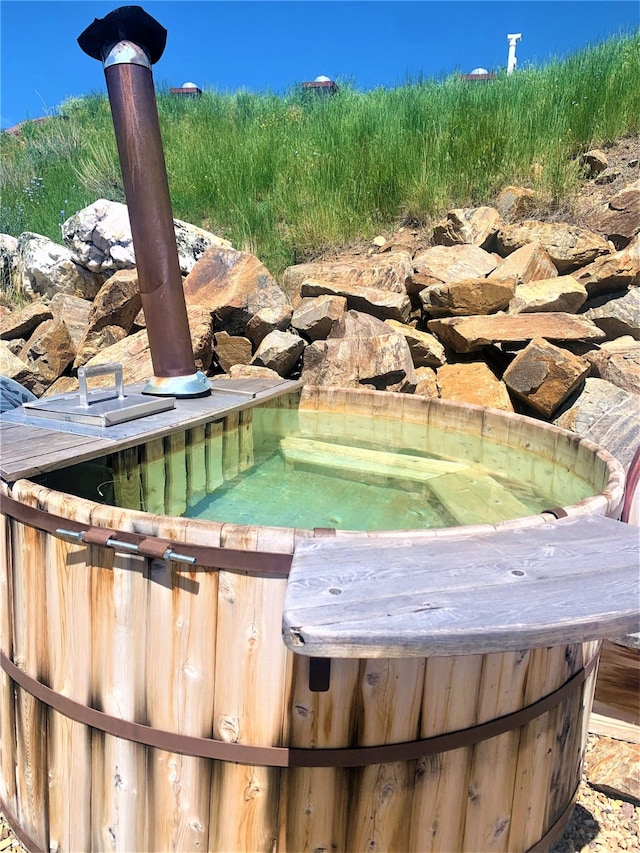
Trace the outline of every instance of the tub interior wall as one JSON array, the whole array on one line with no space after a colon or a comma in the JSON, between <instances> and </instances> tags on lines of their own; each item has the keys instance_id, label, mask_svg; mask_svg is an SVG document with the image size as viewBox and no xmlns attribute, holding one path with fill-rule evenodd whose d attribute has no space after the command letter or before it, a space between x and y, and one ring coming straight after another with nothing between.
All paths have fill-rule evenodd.
<instances>
[{"instance_id":1,"label":"tub interior wall","mask_svg":"<svg viewBox=\"0 0 640 853\"><path fill-rule=\"evenodd\" d=\"M181 517L203 498L251 467L264 442L295 433L319 442L360 445L385 451L423 455L426 449L440 459L466 463L499 479L507 472L509 480L529 485L534 493L546 496L538 509L576 504L605 488L609 474L607 460L594 453L588 445L553 428L542 430L537 422L476 407L434 405L427 399L387 393L383 402L375 392L333 389L329 394L312 390L287 394L256 407L229 414L225 419L202 424L115 454L109 459L99 460L46 475L37 481L57 490L70 489L75 495L130 509ZM461 523L448 514L445 501L440 510L445 526ZM434 517L425 509L429 525L442 526Z\"/></svg>"}]
</instances>

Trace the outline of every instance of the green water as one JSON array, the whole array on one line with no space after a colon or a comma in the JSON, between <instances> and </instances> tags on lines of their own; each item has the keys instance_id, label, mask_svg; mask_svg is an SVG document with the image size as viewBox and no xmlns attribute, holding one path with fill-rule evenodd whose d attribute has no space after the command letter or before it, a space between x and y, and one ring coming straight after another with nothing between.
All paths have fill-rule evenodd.
<instances>
[{"instance_id":1,"label":"green water","mask_svg":"<svg viewBox=\"0 0 640 853\"><path fill-rule=\"evenodd\" d=\"M383 421L373 427L370 419L301 415L296 412L254 409L253 436L254 464L187 508L188 517L240 524L305 528L328 527L344 530L393 530L447 527L463 524L491 523L538 513L553 506L572 503L593 493L593 487L556 464L517 448L510 448L468 436L455 436L455 431L429 430L431 448L425 449L425 425L389 424ZM415 469L430 459L453 459L456 446L463 456L458 469L420 480L405 475L407 464ZM293 463L282 449L293 436L301 436L325 460L319 465L313 454L298 456ZM373 460L366 471L353 470L350 448L369 450ZM396 475L388 470L389 453L393 453L399 467L406 466ZM335 466L328 466L325 458L335 458ZM521 477L505 477L505 470Z\"/></svg>"}]
</instances>

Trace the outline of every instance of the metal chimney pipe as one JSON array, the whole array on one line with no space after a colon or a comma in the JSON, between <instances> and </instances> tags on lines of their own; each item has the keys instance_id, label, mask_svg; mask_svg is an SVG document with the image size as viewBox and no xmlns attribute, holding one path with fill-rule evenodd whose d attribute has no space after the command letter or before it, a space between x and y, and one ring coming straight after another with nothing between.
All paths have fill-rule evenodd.
<instances>
[{"instance_id":1,"label":"metal chimney pipe","mask_svg":"<svg viewBox=\"0 0 640 853\"><path fill-rule=\"evenodd\" d=\"M181 397L201 396L210 393L210 383L201 371L196 371L178 257L171 204L151 67L162 56L168 32L139 6L124 6L93 22L77 39L84 53L103 62L119 155L137 265L140 294L146 322L154 374L142 393Z\"/></svg>"}]
</instances>

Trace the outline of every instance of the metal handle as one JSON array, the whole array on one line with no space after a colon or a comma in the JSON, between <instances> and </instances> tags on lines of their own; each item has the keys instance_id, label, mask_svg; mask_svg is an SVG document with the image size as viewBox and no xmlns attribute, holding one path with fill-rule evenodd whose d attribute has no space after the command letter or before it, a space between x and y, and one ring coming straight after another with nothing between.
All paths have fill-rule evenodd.
<instances>
[{"instance_id":1,"label":"metal handle","mask_svg":"<svg viewBox=\"0 0 640 853\"><path fill-rule=\"evenodd\" d=\"M195 557L181 554L168 547L162 555L162 559L191 564L195 564L197 561ZM139 545L134 543L125 542L111 538L106 540L105 545L116 550L122 550L135 553L140 551ZM86 531L71 531L61 528L56 528L56 534L75 539L82 543Z\"/></svg>"},{"instance_id":2,"label":"metal handle","mask_svg":"<svg viewBox=\"0 0 640 853\"><path fill-rule=\"evenodd\" d=\"M79 367L77 372L79 383L79 391L80 405L86 408L89 407L87 380L89 377L114 374L115 388L118 399L124 399L123 371L121 363L108 363L99 365Z\"/></svg>"}]
</instances>

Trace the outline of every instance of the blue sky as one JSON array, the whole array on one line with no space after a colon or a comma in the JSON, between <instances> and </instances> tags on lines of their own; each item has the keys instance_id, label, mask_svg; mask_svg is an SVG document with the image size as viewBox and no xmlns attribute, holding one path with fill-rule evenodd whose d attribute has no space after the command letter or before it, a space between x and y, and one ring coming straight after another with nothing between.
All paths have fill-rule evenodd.
<instances>
[{"instance_id":1,"label":"blue sky","mask_svg":"<svg viewBox=\"0 0 640 853\"><path fill-rule=\"evenodd\" d=\"M249 91L283 93L293 86L322 74L365 90L381 86L391 88L422 76L437 78L457 71L468 72L479 66L494 70L505 67L508 50L507 33L523 33L517 48L518 66L540 65L639 26L638 0L428 0L190 0L127 0L140 5L168 29L167 49L153 70L157 86L178 86L187 81L223 92ZM128 2L88 2L84 0L0 0L0 127L7 128L25 119L50 114L68 97L106 91L101 64L83 54L75 41L89 23Z\"/></svg>"}]
</instances>

